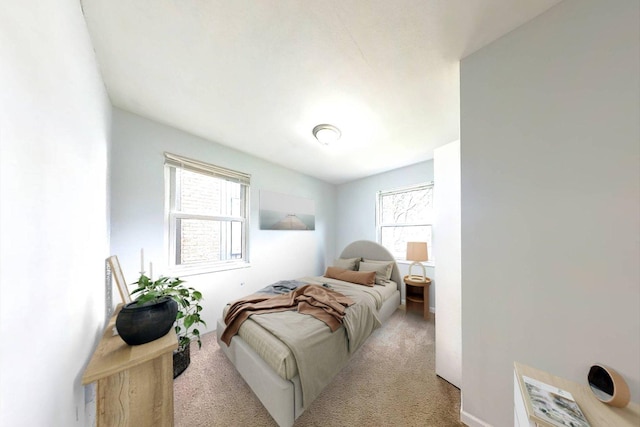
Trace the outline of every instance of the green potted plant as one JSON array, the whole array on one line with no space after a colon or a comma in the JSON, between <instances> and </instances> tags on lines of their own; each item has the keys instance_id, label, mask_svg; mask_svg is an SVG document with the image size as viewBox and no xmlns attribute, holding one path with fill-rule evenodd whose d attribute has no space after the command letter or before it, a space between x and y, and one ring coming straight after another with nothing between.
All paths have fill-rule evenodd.
<instances>
[{"instance_id":1,"label":"green potted plant","mask_svg":"<svg viewBox=\"0 0 640 427\"><path fill-rule=\"evenodd\" d=\"M196 327L200 324L207 326L201 315L202 307L200 303L203 294L193 288L185 286L184 281L178 278L162 277L154 281L143 274L136 283L138 287L132 291L132 295L139 294L137 301L142 304L146 302L159 299L167 296L176 301L178 308L176 316L175 330L178 338L178 349L173 353L174 371L174 378L181 374L190 364L190 343L195 340L201 349L200 330Z\"/></svg>"}]
</instances>

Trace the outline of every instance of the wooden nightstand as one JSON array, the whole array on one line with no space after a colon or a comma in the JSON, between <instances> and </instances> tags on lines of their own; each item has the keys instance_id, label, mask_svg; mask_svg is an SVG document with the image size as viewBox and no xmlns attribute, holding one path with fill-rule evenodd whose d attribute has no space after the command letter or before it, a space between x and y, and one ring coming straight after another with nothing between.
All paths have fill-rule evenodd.
<instances>
[{"instance_id":1,"label":"wooden nightstand","mask_svg":"<svg viewBox=\"0 0 640 427\"><path fill-rule=\"evenodd\" d=\"M405 276L404 279L406 291L406 303L407 311L413 309L421 311L425 320L429 320L430 316L429 307L429 287L431 283L431 278L425 278L425 281L410 280L409 276Z\"/></svg>"}]
</instances>

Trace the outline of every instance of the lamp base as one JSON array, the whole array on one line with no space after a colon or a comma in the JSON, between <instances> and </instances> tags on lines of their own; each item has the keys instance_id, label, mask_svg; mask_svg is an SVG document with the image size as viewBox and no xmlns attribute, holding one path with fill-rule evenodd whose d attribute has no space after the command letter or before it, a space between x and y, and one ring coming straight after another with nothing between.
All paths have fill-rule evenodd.
<instances>
[{"instance_id":1,"label":"lamp base","mask_svg":"<svg viewBox=\"0 0 640 427\"><path fill-rule=\"evenodd\" d=\"M408 276L410 280L418 282L426 282L426 270L423 264L416 261L412 263L409 267ZM416 266L416 265L421 267L422 271L422 276L416 275L412 275L411 273L412 267Z\"/></svg>"}]
</instances>

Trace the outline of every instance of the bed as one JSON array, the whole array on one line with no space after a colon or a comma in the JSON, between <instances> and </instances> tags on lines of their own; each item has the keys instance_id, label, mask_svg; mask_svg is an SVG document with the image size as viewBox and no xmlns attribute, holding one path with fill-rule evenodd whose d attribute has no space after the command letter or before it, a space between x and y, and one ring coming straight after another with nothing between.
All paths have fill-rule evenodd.
<instances>
[{"instance_id":1,"label":"bed","mask_svg":"<svg viewBox=\"0 0 640 427\"><path fill-rule=\"evenodd\" d=\"M300 282L323 286L352 296L357 303L346 310L348 315L373 310L376 324L372 326L370 320L359 321L369 330L355 340L349 340L350 349L344 350L349 354L333 363L333 371L324 375L324 379L318 384L307 379L307 365L296 362L296 356L305 351L312 353L309 349L299 349L294 352L289 347L267 330L270 322L298 321L291 316L311 317L290 311L249 317L242 325L238 333L231 338L228 345L221 340L225 328L224 315L217 322L216 334L221 349L273 418L280 427L290 427L331 380L363 343L370 332L390 317L400 305L400 291L401 279L395 260L388 250L373 241L361 240L349 244L342 252L337 262L355 259L361 260L360 267L364 269L373 270L372 266L390 264L386 280L377 273L375 286L368 287L322 276L299 278ZM322 345L334 345L340 334L348 334L342 329L352 329L347 321L349 317L345 317L345 324L335 331L330 339L332 343ZM362 297L358 296L363 288L368 288ZM377 293L381 296L373 298L372 293ZM310 393L310 382L314 387ZM255 322L261 318L263 323ZM377 299L375 303L370 302Z\"/></svg>"}]
</instances>

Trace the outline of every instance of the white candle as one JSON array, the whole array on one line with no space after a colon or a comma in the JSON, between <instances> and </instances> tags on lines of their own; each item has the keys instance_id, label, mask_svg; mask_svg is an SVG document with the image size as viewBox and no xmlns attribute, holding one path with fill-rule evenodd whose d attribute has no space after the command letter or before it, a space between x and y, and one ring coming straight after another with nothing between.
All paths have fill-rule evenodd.
<instances>
[{"instance_id":1,"label":"white candle","mask_svg":"<svg viewBox=\"0 0 640 427\"><path fill-rule=\"evenodd\" d=\"M141 266L140 273L143 274L144 272L144 250L142 247L140 251L141 262Z\"/></svg>"},{"instance_id":2,"label":"white candle","mask_svg":"<svg viewBox=\"0 0 640 427\"><path fill-rule=\"evenodd\" d=\"M153 277L152 262L150 262L149 265L149 270L150 274L149 276L152 281L153 281Z\"/></svg>"}]
</instances>

